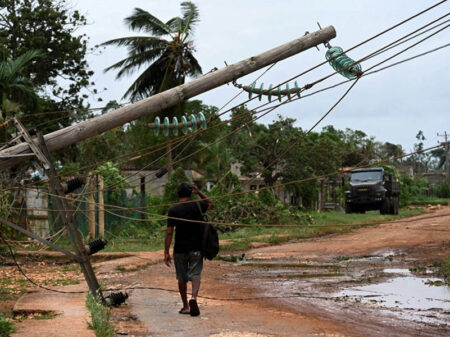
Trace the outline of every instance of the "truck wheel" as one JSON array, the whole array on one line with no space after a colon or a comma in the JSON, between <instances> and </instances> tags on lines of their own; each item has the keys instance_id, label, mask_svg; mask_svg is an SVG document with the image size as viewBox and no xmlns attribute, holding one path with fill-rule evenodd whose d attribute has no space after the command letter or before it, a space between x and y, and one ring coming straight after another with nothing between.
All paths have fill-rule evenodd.
<instances>
[{"instance_id":1,"label":"truck wheel","mask_svg":"<svg viewBox=\"0 0 450 337\"><path fill-rule=\"evenodd\" d=\"M382 204L381 205L380 210L380 214L385 215L383 214L388 214L390 210L390 202L389 198L385 198Z\"/></svg>"},{"instance_id":2,"label":"truck wheel","mask_svg":"<svg viewBox=\"0 0 450 337\"><path fill-rule=\"evenodd\" d=\"M399 211L399 198L397 197L395 197L394 202L394 214L397 215L398 215Z\"/></svg>"},{"instance_id":3,"label":"truck wheel","mask_svg":"<svg viewBox=\"0 0 450 337\"><path fill-rule=\"evenodd\" d=\"M389 214L395 215L396 213L395 214L396 203L395 199L397 198L394 197L392 198L390 198L389 203L390 205L389 210Z\"/></svg>"},{"instance_id":4,"label":"truck wheel","mask_svg":"<svg viewBox=\"0 0 450 337\"><path fill-rule=\"evenodd\" d=\"M352 213L353 210L352 209L351 205L347 204L346 203L345 209L345 213L348 214Z\"/></svg>"}]
</instances>

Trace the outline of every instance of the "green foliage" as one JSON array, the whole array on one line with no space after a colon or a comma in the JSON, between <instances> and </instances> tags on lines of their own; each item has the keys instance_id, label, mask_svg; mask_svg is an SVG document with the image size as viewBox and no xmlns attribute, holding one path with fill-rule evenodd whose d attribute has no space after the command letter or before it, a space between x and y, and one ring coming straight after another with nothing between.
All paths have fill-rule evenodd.
<instances>
[{"instance_id":1,"label":"green foliage","mask_svg":"<svg viewBox=\"0 0 450 337\"><path fill-rule=\"evenodd\" d=\"M262 189L264 190L259 191L258 196L259 200L265 205L270 206L275 206L279 201L278 199L271 190L267 189Z\"/></svg>"},{"instance_id":2,"label":"green foliage","mask_svg":"<svg viewBox=\"0 0 450 337\"><path fill-rule=\"evenodd\" d=\"M5 219L9 219L10 216L12 211L11 207L11 203L13 199L13 195L12 195L11 191L5 190L0 190L0 217L4 218ZM11 231L11 228L10 228L3 224L0 224L0 231L5 235Z\"/></svg>"},{"instance_id":3,"label":"green foliage","mask_svg":"<svg viewBox=\"0 0 450 337\"><path fill-rule=\"evenodd\" d=\"M102 163L111 159L117 157L126 152L131 151L132 147L128 146L129 142L125 138L125 131L120 127L118 127L103 133L94 137L89 138L77 144L77 148L79 152L79 156L77 156L77 163L81 166L89 166L98 163Z\"/></svg>"},{"instance_id":4,"label":"green foliage","mask_svg":"<svg viewBox=\"0 0 450 337\"><path fill-rule=\"evenodd\" d=\"M32 66L24 75L33 78L34 83L42 87L47 87L54 97L59 97L61 101L73 106L79 106L83 98L79 94L81 90L91 84L89 79L93 72L88 70L87 62L85 58L87 50L87 37L85 33L81 35L75 32L87 23L85 18L79 11L71 9L71 3L65 0L5 0L0 8L0 45L2 50L7 52L15 58L30 50L42 50L45 56L39 63ZM57 84L57 78L64 78L65 82L64 87Z\"/></svg>"},{"instance_id":5,"label":"green foliage","mask_svg":"<svg viewBox=\"0 0 450 337\"><path fill-rule=\"evenodd\" d=\"M13 333L15 329L14 328L14 324L9 321L7 321L5 317L1 312L0 314L0 337L9 337L11 333Z\"/></svg>"},{"instance_id":6,"label":"green foliage","mask_svg":"<svg viewBox=\"0 0 450 337\"><path fill-rule=\"evenodd\" d=\"M391 165L385 165L387 164L380 166L383 167L386 175L391 175L399 180L400 176L395 166Z\"/></svg>"},{"instance_id":7,"label":"green foliage","mask_svg":"<svg viewBox=\"0 0 450 337\"><path fill-rule=\"evenodd\" d=\"M229 172L225 175L223 179L216 184L210 192L210 194L215 203L215 208L207 213L211 220L217 222L253 224L266 223L276 223L285 212L289 212L287 206L276 199L272 192L263 190L257 194L253 193L238 194L228 197L222 197L230 193L237 193L242 191L241 185L237 176ZM237 227L227 226L217 226L223 232L234 230Z\"/></svg>"},{"instance_id":8,"label":"green foliage","mask_svg":"<svg viewBox=\"0 0 450 337\"><path fill-rule=\"evenodd\" d=\"M31 66L33 61L42 56L42 54L38 51L28 51L14 59L8 55L6 51L0 52L0 122L4 120L7 117L18 113L22 104L27 103L35 106L38 100L35 87L30 78L24 75L25 70Z\"/></svg>"},{"instance_id":9,"label":"green foliage","mask_svg":"<svg viewBox=\"0 0 450 337\"><path fill-rule=\"evenodd\" d=\"M435 187L435 193L437 197L442 198L450 198L450 185L446 184L447 183L442 183Z\"/></svg>"},{"instance_id":10,"label":"green foliage","mask_svg":"<svg viewBox=\"0 0 450 337\"><path fill-rule=\"evenodd\" d=\"M450 281L450 257L447 257L440 265L440 270L441 272L445 277L447 281Z\"/></svg>"},{"instance_id":11,"label":"green foliage","mask_svg":"<svg viewBox=\"0 0 450 337\"><path fill-rule=\"evenodd\" d=\"M165 190L163 198L163 202L166 203L174 203L178 201L179 200L177 192L177 187L180 183L184 182L188 182L189 180L185 173L184 169L180 166L173 171L168 180L168 181L165 186Z\"/></svg>"},{"instance_id":12,"label":"green foliage","mask_svg":"<svg viewBox=\"0 0 450 337\"><path fill-rule=\"evenodd\" d=\"M11 211L11 205L12 199L13 197L11 192L7 190L1 190L0 193L0 217L7 219L8 219L9 216Z\"/></svg>"},{"instance_id":13,"label":"green foliage","mask_svg":"<svg viewBox=\"0 0 450 337\"><path fill-rule=\"evenodd\" d=\"M105 191L111 190L109 191L111 192L109 201L112 202L117 203L121 201L123 189L124 189L130 186L126 181L121 175L119 170L116 165L111 162L107 162L99 167L94 171L103 177L104 181Z\"/></svg>"},{"instance_id":14,"label":"green foliage","mask_svg":"<svg viewBox=\"0 0 450 337\"><path fill-rule=\"evenodd\" d=\"M418 202L426 200L427 196L426 193L426 189L428 185L428 181L425 179L416 177L416 176L412 178L408 175L400 175L401 190L400 199L400 204L403 206L410 204L414 202Z\"/></svg>"},{"instance_id":15,"label":"green foliage","mask_svg":"<svg viewBox=\"0 0 450 337\"><path fill-rule=\"evenodd\" d=\"M114 327L110 324L109 319L109 310L104 306L96 299L89 293L86 299L86 305L91 315L91 322L88 323L89 328L95 331L96 337L111 337L115 336L115 331Z\"/></svg>"},{"instance_id":16,"label":"green foliage","mask_svg":"<svg viewBox=\"0 0 450 337\"><path fill-rule=\"evenodd\" d=\"M0 53L16 59L33 50L39 50L43 55L38 62L31 63L20 74L22 79L32 79L33 88L24 82L23 86L28 88L28 93L35 92L39 95L36 103L32 95L15 92L12 102L19 102L21 113L19 116L26 128L37 128L45 134L65 127L92 115L87 109L88 89L91 96L97 93L90 79L94 72L89 69L86 59L88 37L78 31L87 23L85 18L79 11L74 10L70 0L3 0L0 9ZM73 161L77 161L77 146L71 146L53 154L54 158L64 164ZM46 115L42 112L52 112Z\"/></svg>"}]
</instances>

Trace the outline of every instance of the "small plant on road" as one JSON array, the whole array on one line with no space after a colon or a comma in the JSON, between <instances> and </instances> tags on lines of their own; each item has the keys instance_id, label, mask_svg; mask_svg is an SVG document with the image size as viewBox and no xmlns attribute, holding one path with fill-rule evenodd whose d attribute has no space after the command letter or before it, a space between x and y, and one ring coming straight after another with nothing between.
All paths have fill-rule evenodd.
<instances>
[{"instance_id":1,"label":"small plant on road","mask_svg":"<svg viewBox=\"0 0 450 337\"><path fill-rule=\"evenodd\" d=\"M0 313L0 337L9 337L12 332L14 331L14 326L11 322L7 321L4 315Z\"/></svg>"},{"instance_id":2,"label":"small plant on road","mask_svg":"<svg viewBox=\"0 0 450 337\"><path fill-rule=\"evenodd\" d=\"M89 293L86 299L86 306L90 312L91 316L91 321L88 325L90 329L94 330L96 337L111 337L115 336L115 331L114 327L110 324L109 319L109 310L104 306L96 299Z\"/></svg>"}]
</instances>

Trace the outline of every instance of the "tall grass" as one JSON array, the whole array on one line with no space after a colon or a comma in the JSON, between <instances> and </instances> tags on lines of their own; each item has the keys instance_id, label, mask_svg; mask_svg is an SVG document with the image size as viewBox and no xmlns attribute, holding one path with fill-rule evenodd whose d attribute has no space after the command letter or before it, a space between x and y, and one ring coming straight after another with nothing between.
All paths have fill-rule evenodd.
<instances>
[{"instance_id":1,"label":"tall grass","mask_svg":"<svg viewBox=\"0 0 450 337\"><path fill-rule=\"evenodd\" d=\"M9 337L12 332L14 332L14 326L11 322L7 321L4 315L0 313L0 337Z\"/></svg>"},{"instance_id":2,"label":"tall grass","mask_svg":"<svg viewBox=\"0 0 450 337\"><path fill-rule=\"evenodd\" d=\"M91 316L91 322L87 323L90 329L94 330L96 337L112 337L116 336L114 327L110 324L109 319L109 310L104 306L96 299L89 293L86 299L86 306L90 312Z\"/></svg>"}]
</instances>

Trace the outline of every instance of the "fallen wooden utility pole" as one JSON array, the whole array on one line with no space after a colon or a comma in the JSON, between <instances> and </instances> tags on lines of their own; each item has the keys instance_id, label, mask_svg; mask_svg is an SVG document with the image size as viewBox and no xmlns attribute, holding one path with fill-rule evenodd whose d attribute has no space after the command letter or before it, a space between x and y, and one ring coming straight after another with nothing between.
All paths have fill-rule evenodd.
<instances>
[{"instance_id":1,"label":"fallen wooden utility pole","mask_svg":"<svg viewBox=\"0 0 450 337\"><path fill-rule=\"evenodd\" d=\"M76 252L74 254L59 247L52 243L50 246L72 257L78 262L87 282L89 289L94 297L99 297L103 299L102 293L98 282L94 272L80 233L75 220L74 213L70 208L64 194L64 189L54 167L43 136L40 132L37 132L37 145L28 132L21 123L20 121L14 118L13 121L17 128L18 132L25 140L29 145L34 154L40 162L46 174L49 178L49 185L53 194L57 196L54 200L57 208L59 211L73 248ZM18 229L16 225L7 221L0 219L2 223L16 229L27 235L31 235L26 231ZM48 245L47 241L34 235L30 236Z\"/></svg>"},{"instance_id":2,"label":"fallen wooden utility pole","mask_svg":"<svg viewBox=\"0 0 450 337\"><path fill-rule=\"evenodd\" d=\"M45 142L49 151L53 151L63 148L127 123L163 110L195 96L237 79L264 67L289 57L333 39L337 35L334 27L330 26L309 34L258 55L209 73L190 82L155 95L130 105L105 114L45 135ZM10 157L0 160L0 170L8 168L30 159L29 157L16 156L31 152L27 143L22 143L0 151L0 158Z\"/></svg>"}]
</instances>

